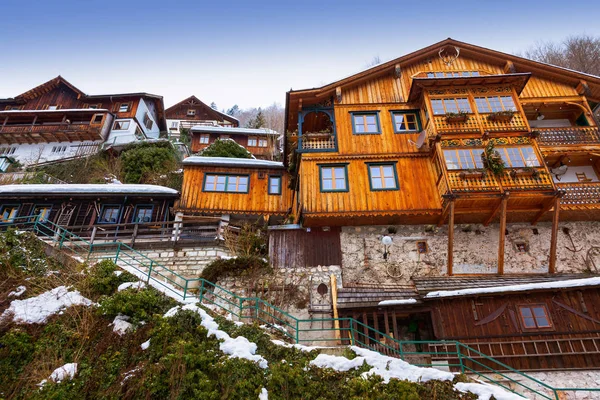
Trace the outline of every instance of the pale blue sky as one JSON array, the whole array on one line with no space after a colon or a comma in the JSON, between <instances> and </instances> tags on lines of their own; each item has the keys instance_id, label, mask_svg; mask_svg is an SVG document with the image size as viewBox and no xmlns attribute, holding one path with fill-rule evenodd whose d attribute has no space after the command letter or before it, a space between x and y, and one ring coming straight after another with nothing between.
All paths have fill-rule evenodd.
<instances>
[{"instance_id":1,"label":"pale blue sky","mask_svg":"<svg viewBox=\"0 0 600 400\"><path fill-rule=\"evenodd\" d=\"M319 86L361 70L375 56L388 60L449 37L506 52L518 52L541 40L559 40L569 35L583 33L600 35L600 2L586 0L574 2L554 1L436 1L419 2L395 1L293 1L212 2L196 1L59 1L27 1L1 0L0 8L0 97L12 97L60 74L88 94L143 91L163 95L167 107L193 94L209 103L214 100L221 109L237 104L241 107L266 106L274 102L284 103L286 90Z\"/></svg>"}]
</instances>

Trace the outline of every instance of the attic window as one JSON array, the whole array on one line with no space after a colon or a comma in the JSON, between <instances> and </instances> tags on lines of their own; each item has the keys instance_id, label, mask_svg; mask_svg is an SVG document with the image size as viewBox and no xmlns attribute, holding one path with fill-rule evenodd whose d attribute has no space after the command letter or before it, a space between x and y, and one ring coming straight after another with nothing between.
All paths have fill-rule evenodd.
<instances>
[{"instance_id":1,"label":"attic window","mask_svg":"<svg viewBox=\"0 0 600 400\"><path fill-rule=\"evenodd\" d=\"M427 78L434 78L455 77L463 77L476 76L480 76L480 75L479 71L451 71L449 72L428 72L427 74Z\"/></svg>"},{"instance_id":2,"label":"attic window","mask_svg":"<svg viewBox=\"0 0 600 400\"><path fill-rule=\"evenodd\" d=\"M524 329L530 329L551 328L552 326L548 310L545 304L537 304L535 305L519 306L520 315L522 324Z\"/></svg>"},{"instance_id":3,"label":"attic window","mask_svg":"<svg viewBox=\"0 0 600 400\"><path fill-rule=\"evenodd\" d=\"M187 116L195 116L195 110L193 109L188 109L187 112Z\"/></svg>"},{"instance_id":4,"label":"attic window","mask_svg":"<svg viewBox=\"0 0 600 400\"><path fill-rule=\"evenodd\" d=\"M121 113L125 112L128 112L130 109L130 103L121 103L119 106L119 111L117 111Z\"/></svg>"},{"instance_id":5,"label":"attic window","mask_svg":"<svg viewBox=\"0 0 600 400\"><path fill-rule=\"evenodd\" d=\"M208 134L201 134L199 139L199 143L202 144L207 144L209 143L210 135Z\"/></svg>"}]
</instances>

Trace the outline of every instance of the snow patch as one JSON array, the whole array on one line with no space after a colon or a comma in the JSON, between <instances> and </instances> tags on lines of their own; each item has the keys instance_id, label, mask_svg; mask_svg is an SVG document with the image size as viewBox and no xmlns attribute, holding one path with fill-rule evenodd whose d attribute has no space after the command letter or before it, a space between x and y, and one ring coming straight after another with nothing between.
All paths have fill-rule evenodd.
<instances>
[{"instance_id":1,"label":"snow patch","mask_svg":"<svg viewBox=\"0 0 600 400\"><path fill-rule=\"evenodd\" d=\"M37 386L43 386L50 380L56 383L59 383L67 379L71 381L77 372L78 364L76 363L68 363L54 370L51 374L49 378L41 381Z\"/></svg>"},{"instance_id":2,"label":"snow patch","mask_svg":"<svg viewBox=\"0 0 600 400\"><path fill-rule=\"evenodd\" d=\"M124 272L122 271L118 270L113 272L115 276L116 274L117 278L119 276Z\"/></svg>"},{"instance_id":3,"label":"snow patch","mask_svg":"<svg viewBox=\"0 0 600 400\"><path fill-rule=\"evenodd\" d=\"M227 333L221 330L215 320L201 308L194 304L188 304L182 307L177 306L167 311L164 317L171 317L181 310L188 310L198 313L202 319L201 325L205 327L208 331L208 337L213 336L222 341L220 344L220 350L227 354L232 358L240 358L249 360L257 363L261 368L266 369L268 366L267 360L261 356L256 354L257 345L246 338L241 336L232 339Z\"/></svg>"},{"instance_id":4,"label":"snow patch","mask_svg":"<svg viewBox=\"0 0 600 400\"><path fill-rule=\"evenodd\" d=\"M148 340L140 345L141 349L143 350L147 350L149 348L150 344L150 339L148 339Z\"/></svg>"},{"instance_id":5,"label":"snow patch","mask_svg":"<svg viewBox=\"0 0 600 400\"><path fill-rule=\"evenodd\" d=\"M499 387L495 386L485 383L467 383L459 382L453 386L459 391L465 393L469 392L477 395L479 400L489 400L493 396L497 400L523 400L523 397L505 390Z\"/></svg>"},{"instance_id":6,"label":"snow patch","mask_svg":"<svg viewBox=\"0 0 600 400\"><path fill-rule=\"evenodd\" d=\"M270 341L276 345L283 346L289 348L295 348L299 350L304 352L308 352L319 349L324 349L329 347L317 346L308 346L300 344L293 344L287 343L283 341L275 339L273 339Z\"/></svg>"},{"instance_id":7,"label":"snow patch","mask_svg":"<svg viewBox=\"0 0 600 400\"><path fill-rule=\"evenodd\" d=\"M130 331L134 330L134 326L129 322L130 317L129 316L118 314L110 325L113 326L113 332L121 336L125 334Z\"/></svg>"},{"instance_id":8,"label":"snow patch","mask_svg":"<svg viewBox=\"0 0 600 400\"><path fill-rule=\"evenodd\" d=\"M407 299L389 300L381 301L377 304L381 306L386 305L404 305L413 304L417 303L417 300L413 298L409 299Z\"/></svg>"},{"instance_id":9,"label":"snow patch","mask_svg":"<svg viewBox=\"0 0 600 400\"><path fill-rule=\"evenodd\" d=\"M16 291L11 291L8 295L8 297L19 297L26 292L26 287L24 286L19 286L14 290Z\"/></svg>"},{"instance_id":10,"label":"snow patch","mask_svg":"<svg viewBox=\"0 0 600 400\"><path fill-rule=\"evenodd\" d=\"M13 321L20 323L32 324L33 323L45 323L50 316L61 312L70 306L79 305L89 306L93 304L92 301L82 296L79 291L69 291L66 286L60 286L37 296L22 300L16 300L12 301L8 309L0 316L0 320L12 317Z\"/></svg>"},{"instance_id":11,"label":"snow patch","mask_svg":"<svg viewBox=\"0 0 600 400\"><path fill-rule=\"evenodd\" d=\"M146 285L144 282L140 281L136 282L126 282L118 286L118 292L128 289L141 289L145 287Z\"/></svg>"},{"instance_id":12,"label":"snow patch","mask_svg":"<svg viewBox=\"0 0 600 400\"><path fill-rule=\"evenodd\" d=\"M259 400L268 400L268 393L267 389L263 387L261 390L261 393L259 395Z\"/></svg>"}]
</instances>

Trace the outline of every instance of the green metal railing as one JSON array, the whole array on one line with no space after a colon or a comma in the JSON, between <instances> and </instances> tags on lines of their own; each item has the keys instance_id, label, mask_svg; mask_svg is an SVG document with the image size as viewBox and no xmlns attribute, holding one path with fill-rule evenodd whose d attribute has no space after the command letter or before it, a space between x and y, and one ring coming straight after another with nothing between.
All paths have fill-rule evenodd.
<instances>
[{"instance_id":1,"label":"green metal railing","mask_svg":"<svg viewBox=\"0 0 600 400\"><path fill-rule=\"evenodd\" d=\"M105 243L91 243L50 221L40 220L38 216L18 217L0 226L33 231L39 236L50 240L60 249L71 252L84 262L90 259L110 259L139 278L163 289L167 294L182 301L197 302L206 306L215 307L241 320L249 320L264 324L280 332L284 336L298 344L315 341L357 346L390 356L410 361L413 365L431 367L445 367L477 375L482 379L523 396L513 388L489 375L498 376L529 394L534 394L544 399L559 400L559 393L585 391L600 392L600 388L555 388L458 341L401 341L352 318L300 319L258 297L243 297L202 278L187 278L164 266L120 241ZM434 344L436 351L424 351ZM517 378L507 375L514 374Z\"/></svg>"}]
</instances>

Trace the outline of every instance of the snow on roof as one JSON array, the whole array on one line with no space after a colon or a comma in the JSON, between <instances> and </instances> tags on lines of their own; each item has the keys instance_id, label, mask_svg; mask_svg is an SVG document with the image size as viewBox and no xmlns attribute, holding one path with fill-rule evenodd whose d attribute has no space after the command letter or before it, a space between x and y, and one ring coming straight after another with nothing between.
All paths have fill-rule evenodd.
<instances>
[{"instance_id":1,"label":"snow on roof","mask_svg":"<svg viewBox=\"0 0 600 400\"><path fill-rule=\"evenodd\" d=\"M377 304L381 306L386 305L403 305L416 304L417 300L413 298L408 299L388 300L381 301Z\"/></svg>"},{"instance_id":2,"label":"snow on roof","mask_svg":"<svg viewBox=\"0 0 600 400\"><path fill-rule=\"evenodd\" d=\"M217 157L213 157L191 156L182 161L184 165L206 165L225 166L236 167L259 168L283 168L283 163L279 162L264 160L239 158Z\"/></svg>"},{"instance_id":3,"label":"snow on roof","mask_svg":"<svg viewBox=\"0 0 600 400\"><path fill-rule=\"evenodd\" d=\"M44 113L79 112L111 112L107 109L101 109L85 108L83 109L70 109L42 110L27 109L19 110L4 110L0 111L0 114L9 113L33 113L31 112L40 113Z\"/></svg>"},{"instance_id":4,"label":"snow on roof","mask_svg":"<svg viewBox=\"0 0 600 400\"><path fill-rule=\"evenodd\" d=\"M575 287L592 286L600 285L600 277L591 277L593 278L574 279L559 281L541 282L517 285L499 286L494 287L478 288L443 291L436 291L428 293L424 298L434 298L451 297L481 294L488 294L510 292L516 292L532 290L559 289Z\"/></svg>"},{"instance_id":5,"label":"snow on roof","mask_svg":"<svg viewBox=\"0 0 600 400\"><path fill-rule=\"evenodd\" d=\"M192 132L212 132L228 134L254 135L279 135L279 133L271 129L267 128L261 128L257 129L251 128L239 128L216 126L210 126L199 125L191 127Z\"/></svg>"},{"instance_id":6,"label":"snow on roof","mask_svg":"<svg viewBox=\"0 0 600 400\"><path fill-rule=\"evenodd\" d=\"M14 194L35 194L39 195L50 194L74 194L78 195L89 194L104 194L108 193L117 194L143 194L166 195L177 195L178 191L173 189L157 185L137 184L16 184L12 185L0 185L0 196Z\"/></svg>"}]
</instances>

